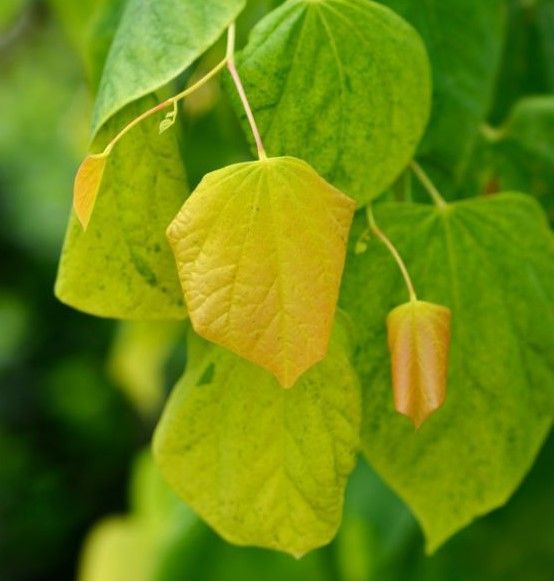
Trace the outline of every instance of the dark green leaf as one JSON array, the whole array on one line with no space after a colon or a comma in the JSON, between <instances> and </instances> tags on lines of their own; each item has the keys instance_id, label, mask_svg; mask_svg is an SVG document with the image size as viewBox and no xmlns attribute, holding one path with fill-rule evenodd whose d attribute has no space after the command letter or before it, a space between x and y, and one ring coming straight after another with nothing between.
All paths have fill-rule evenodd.
<instances>
[{"instance_id":1,"label":"dark green leaf","mask_svg":"<svg viewBox=\"0 0 554 581\"><path fill-rule=\"evenodd\" d=\"M383 191L395 179L411 158L427 122L430 105L430 84L428 60L421 39L409 25L391 11L375 3L362 0L331 0L324 2L289 0L259 23L252 32L247 46L238 58L237 64L269 155L291 155L306 160L322 175L362 205ZM247 126L240 104L235 96L236 107Z\"/></svg>"}]
</instances>

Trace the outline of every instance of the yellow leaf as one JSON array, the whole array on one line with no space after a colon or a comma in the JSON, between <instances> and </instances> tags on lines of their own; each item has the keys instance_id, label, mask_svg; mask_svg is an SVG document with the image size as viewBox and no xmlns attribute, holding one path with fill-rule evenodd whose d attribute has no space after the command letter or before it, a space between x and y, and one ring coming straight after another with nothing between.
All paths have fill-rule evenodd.
<instances>
[{"instance_id":1,"label":"yellow leaf","mask_svg":"<svg viewBox=\"0 0 554 581\"><path fill-rule=\"evenodd\" d=\"M445 402L449 344L450 346L450 326L451 314L449 308L420 301L412 301L396 308L389 313L387 322L389 347L392 358L392 373L395 407L398 412L410 418L417 428L433 413Z\"/></svg>"},{"instance_id":2,"label":"yellow leaf","mask_svg":"<svg viewBox=\"0 0 554 581\"><path fill-rule=\"evenodd\" d=\"M104 172L108 155L104 153L100 154L91 154L86 157L79 168L74 183L74 210L83 228L86 229L91 217Z\"/></svg>"},{"instance_id":3,"label":"yellow leaf","mask_svg":"<svg viewBox=\"0 0 554 581\"><path fill-rule=\"evenodd\" d=\"M280 157L233 165L207 175L184 205L168 230L168 237L175 254L180 278L193 327L198 334L265 368L275 375L283 387L291 387L299 376L326 355L344 262L346 242L356 203L324 180L306 162L290 157Z\"/></svg>"}]
</instances>

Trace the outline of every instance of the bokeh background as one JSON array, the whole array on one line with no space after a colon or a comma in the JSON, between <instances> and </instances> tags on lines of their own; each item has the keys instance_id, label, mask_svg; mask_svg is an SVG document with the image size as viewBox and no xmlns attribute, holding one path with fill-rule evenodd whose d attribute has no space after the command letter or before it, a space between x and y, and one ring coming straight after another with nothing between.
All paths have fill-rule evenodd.
<instances>
[{"instance_id":1,"label":"bokeh background","mask_svg":"<svg viewBox=\"0 0 554 581\"><path fill-rule=\"evenodd\" d=\"M206 527L161 482L148 453L148 443L164 399L185 364L182 344L183 324L116 323L83 315L56 302L52 291L71 198L73 175L88 145L92 90L101 74L98 66L106 52L124 0L0 0L0 581L81 579L85 581L236 580L447 581L477 580L551 581L554 577L554 438L550 438L524 483L507 506L478 521L453 538L431 558L424 555L422 534L409 512L362 460L349 485L344 522L335 542L299 561L268 551L230 547ZM537 1L509 0L508 41L491 124L500 124L516 101L524 96L552 93L554 81L545 71L551 64L543 54L544 36L554 46L554 11L537 11ZM243 135L216 83L211 83L185 105L184 146L192 185L208 170L248 157ZM554 176L554 134L544 147L541 165L532 167L533 175ZM244 30L277 1L251 2L243 18ZM548 209L554 184L542 178L534 185ZM204 64L217 57L221 47L216 47Z\"/></svg>"}]
</instances>

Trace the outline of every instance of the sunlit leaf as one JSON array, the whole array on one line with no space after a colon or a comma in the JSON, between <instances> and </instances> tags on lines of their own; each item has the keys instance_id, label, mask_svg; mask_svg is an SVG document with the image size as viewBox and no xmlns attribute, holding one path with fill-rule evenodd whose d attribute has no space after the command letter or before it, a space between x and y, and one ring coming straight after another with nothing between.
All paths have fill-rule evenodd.
<instances>
[{"instance_id":1,"label":"sunlit leaf","mask_svg":"<svg viewBox=\"0 0 554 581\"><path fill-rule=\"evenodd\" d=\"M387 317L388 333L388 342L392 360L392 377L395 407L398 412L410 418L416 427L420 427L430 414L443 405L446 394L447 363L450 340L450 310L444 307L420 301L412 301L395 308Z\"/></svg>"},{"instance_id":2,"label":"sunlit leaf","mask_svg":"<svg viewBox=\"0 0 554 581\"><path fill-rule=\"evenodd\" d=\"M129 103L159 88L175 78L207 50L236 18L245 5L244 0L157 0L129 0L117 31L107 59L99 89L93 120L94 134L115 113Z\"/></svg>"},{"instance_id":3,"label":"sunlit leaf","mask_svg":"<svg viewBox=\"0 0 554 581\"><path fill-rule=\"evenodd\" d=\"M390 185L412 157L426 125L430 107L430 73L425 47L415 30L388 8L366 0L329 0L325 1L289 0L259 23L252 31L248 45L238 56L237 63L267 150L271 155L292 155L306 160L323 176L362 205ZM247 126L243 110L231 87L237 111Z\"/></svg>"},{"instance_id":4,"label":"sunlit leaf","mask_svg":"<svg viewBox=\"0 0 554 581\"><path fill-rule=\"evenodd\" d=\"M361 444L368 459L380 475L410 507L425 531L428 551L432 551L466 524L506 502L528 471L551 426L554 397L554 315L554 241L540 207L530 196L506 194L454 203L445 209L409 204L387 204L376 208L377 221L396 245L409 267L417 292L431 302L448 306L452 312L452 334L446 403L417 430L395 411L390 391L391 379L385 320L388 311L404 300L405 290L400 273L379 241L370 241L364 255L348 255L341 300L358 328L358 347L354 361L362 383L364 400ZM353 232L353 239L367 227L361 215Z\"/></svg>"},{"instance_id":5,"label":"sunlit leaf","mask_svg":"<svg viewBox=\"0 0 554 581\"><path fill-rule=\"evenodd\" d=\"M168 230L168 236L174 251L191 321L196 332L205 338L221 345L272 372L284 387L291 387L299 376L326 355L344 262L346 243L355 205L353 201L326 182L305 162L292 158L272 158L267 160L237 164L208 174L184 205Z\"/></svg>"},{"instance_id":6,"label":"sunlit leaf","mask_svg":"<svg viewBox=\"0 0 554 581\"><path fill-rule=\"evenodd\" d=\"M189 339L186 373L172 393L154 437L154 455L163 475L179 496L228 541L241 545L252 545L281 550L299 556L330 541L335 534L342 516L343 496L347 478L354 466L359 436L360 405L358 383L349 361L350 347L344 327L337 325L327 357L304 375L292 390L282 390L271 374L224 349L208 343L191 333Z\"/></svg>"},{"instance_id":7,"label":"sunlit leaf","mask_svg":"<svg viewBox=\"0 0 554 581\"><path fill-rule=\"evenodd\" d=\"M90 220L101 184L105 169L108 155L104 154L91 154L86 157L79 168L74 183L74 197L73 204L75 212L83 228L86 229Z\"/></svg>"},{"instance_id":8,"label":"sunlit leaf","mask_svg":"<svg viewBox=\"0 0 554 581\"><path fill-rule=\"evenodd\" d=\"M165 230L187 195L187 181L176 136L170 132L160 136L157 130L158 121L152 117L146 120L116 145L109 158L91 219L85 232L74 214L70 219L60 263L55 292L61 301L77 309L100 316L128 319L167 319L184 318L186 313L173 257L165 236ZM140 112L148 108L154 101L151 96L128 107L105 126L94 146L101 150L116 133Z\"/></svg>"}]
</instances>

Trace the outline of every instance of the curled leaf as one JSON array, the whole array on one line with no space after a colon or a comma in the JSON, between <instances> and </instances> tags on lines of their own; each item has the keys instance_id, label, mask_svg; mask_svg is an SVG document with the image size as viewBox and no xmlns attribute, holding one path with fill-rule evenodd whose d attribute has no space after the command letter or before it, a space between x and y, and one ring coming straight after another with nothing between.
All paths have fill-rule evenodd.
<instances>
[{"instance_id":1,"label":"curled leaf","mask_svg":"<svg viewBox=\"0 0 554 581\"><path fill-rule=\"evenodd\" d=\"M300 375L326 355L344 263L346 242L356 203L320 177L307 163L290 156L233 165L207 175L184 205L168 230L168 237L176 258L180 278L193 327L199 335L228 349L273 373L284 387L291 387Z\"/></svg>"},{"instance_id":2,"label":"curled leaf","mask_svg":"<svg viewBox=\"0 0 554 581\"><path fill-rule=\"evenodd\" d=\"M86 230L92 214L106 165L108 155L104 153L100 154L91 154L86 157L79 168L74 183L74 196L73 203L75 212L84 230Z\"/></svg>"},{"instance_id":3,"label":"curled leaf","mask_svg":"<svg viewBox=\"0 0 554 581\"><path fill-rule=\"evenodd\" d=\"M431 414L443 405L446 394L446 385L450 339L450 327L451 313L448 308L422 301L412 301L396 308L390 312L387 320L389 349L392 357L392 375L395 407L398 412L410 418L416 427L420 427Z\"/></svg>"}]
</instances>

